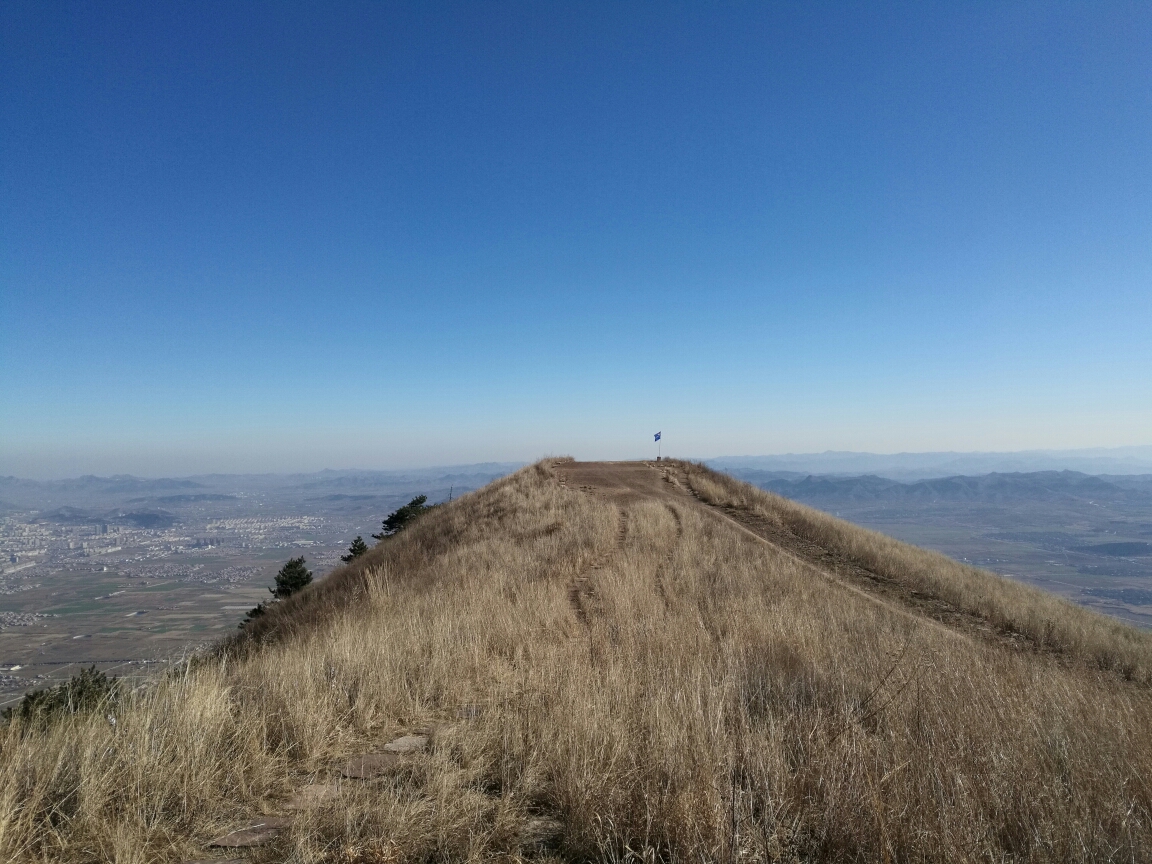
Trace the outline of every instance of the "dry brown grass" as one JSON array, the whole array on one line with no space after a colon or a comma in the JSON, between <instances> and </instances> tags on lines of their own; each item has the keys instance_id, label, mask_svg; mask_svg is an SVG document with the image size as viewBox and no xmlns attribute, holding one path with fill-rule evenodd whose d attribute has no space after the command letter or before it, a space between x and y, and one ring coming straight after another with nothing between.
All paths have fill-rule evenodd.
<instances>
[{"instance_id":1,"label":"dry brown grass","mask_svg":"<svg viewBox=\"0 0 1152 864\"><path fill-rule=\"evenodd\" d=\"M0 858L16 861L177 862L246 815L275 811L293 787L403 731L438 722L431 749L381 779L352 786L340 803L302 816L283 838L253 854L254 862L409 862L501 857L574 860L1145 861L1152 846L1152 747L1146 733L1152 712L1149 691L1104 672L951 634L866 602L734 529L691 501L628 500L624 541L618 504L556 484L551 464L542 462L436 511L368 554L366 563L323 580L267 618L257 640L233 645L163 681L119 711L115 728L103 717L75 720L42 732L11 727L0 732ZM586 624L574 611L568 589L587 575Z\"/></svg>"},{"instance_id":2,"label":"dry brown grass","mask_svg":"<svg viewBox=\"0 0 1152 864\"><path fill-rule=\"evenodd\" d=\"M707 503L747 511L769 520L804 539L841 554L873 572L926 595L938 597L961 610L975 614L1002 632L1022 634L1037 647L1052 650L1146 684L1152 683L1152 635L1029 586L956 561L941 554L912 546L755 487L697 464L680 462L693 492Z\"/></svg>"}]
</instances>

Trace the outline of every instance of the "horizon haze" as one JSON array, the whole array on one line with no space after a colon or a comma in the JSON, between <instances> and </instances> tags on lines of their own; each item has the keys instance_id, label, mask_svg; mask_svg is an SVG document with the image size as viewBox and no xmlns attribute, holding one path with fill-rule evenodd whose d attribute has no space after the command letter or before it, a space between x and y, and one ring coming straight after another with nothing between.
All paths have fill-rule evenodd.
<instances>
[{"instance_id":1,"label":"horizon haze","mask_svg":"<svg viewBox=\"0 0 1152 864\"><path fill-rule=\"evenodd\" d=\"M737 472L748 471L829 475L873 475L899 480L996 473L1024 473L1044 471L1070 471L1100 475L1108 474L1127 475L1152 474L1152 445L1109 448L1086 448L1067 450L980 451L940 451L881 453L827 450L823 452L725 456L667 456L702 462L720 470ZM275 471L209 471L190 473L135 474L128 472L29 476L0 472L0 479L49 484L86 480L111 480L120 478L143 481L217 479L234 477L275 479L343 475L376 475L399 478L450 474L456 471L510 471L529 463L528 459L430 465L322 468ZM627 461L652 458L636 453L608 461Z\"/></svg>"}]
</instances>

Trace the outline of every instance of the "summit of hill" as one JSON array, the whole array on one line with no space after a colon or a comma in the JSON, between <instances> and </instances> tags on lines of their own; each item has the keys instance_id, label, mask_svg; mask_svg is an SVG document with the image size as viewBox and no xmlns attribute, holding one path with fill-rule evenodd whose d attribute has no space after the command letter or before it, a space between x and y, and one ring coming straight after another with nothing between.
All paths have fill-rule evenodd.
<instances>
[{"instance_id":1,"label":"summit of hill","mask_svg":"<svg viewBox=\"0 0 1152 864\"><path fill-rule=\"evenodd\" d=\"M48 722L14 719L0 730L0 856L11 861L183 862L197 859L365 863L495 859L554 861L1143 861L1152 846L1152 636L1016 582L860 528L697 464L679 461L602 463L550 458L429 511L352 562L270 608L231 638L150 685Z\"/></svg>"}]
</instances>

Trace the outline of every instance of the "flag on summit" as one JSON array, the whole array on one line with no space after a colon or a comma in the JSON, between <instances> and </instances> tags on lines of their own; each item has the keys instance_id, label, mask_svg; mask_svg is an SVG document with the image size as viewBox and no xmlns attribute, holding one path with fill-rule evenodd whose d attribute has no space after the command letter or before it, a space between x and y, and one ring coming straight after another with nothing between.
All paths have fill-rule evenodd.
<instances>
[{"instance_id":1,"label":"flag on summit","mask_svg":"<svg viewBox=\"0 0 1152 864\"><path fill-rule=\"evenodd\" d=\"M654 437L654 441L660 441L661 439L661 432L657 432Z\"/></svg>"}]
</instances>

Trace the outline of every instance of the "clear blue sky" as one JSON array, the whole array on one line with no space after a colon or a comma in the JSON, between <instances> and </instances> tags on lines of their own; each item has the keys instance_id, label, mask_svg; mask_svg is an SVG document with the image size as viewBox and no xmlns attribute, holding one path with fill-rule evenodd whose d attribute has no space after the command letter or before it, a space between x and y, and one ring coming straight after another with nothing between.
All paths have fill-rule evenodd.
<instances>
[{"instance_id":1,"label":"clear blue sky","mask_svg":"<svg viewBox=\"0 0 1152 864\"><path fill-rule=\"evenodd\" d=\"M670 454L706 455L824 450L986 450L1152 443L1152 5L1145 3L325 3L4 3L0 8L0 472L25 476L374 467L533 458L552 452L613 459L647 454L658 429Z\"/></svg>"}]
</instances>

